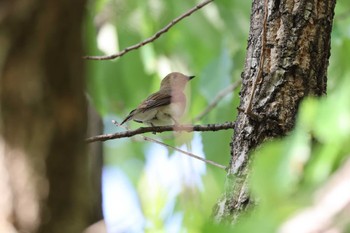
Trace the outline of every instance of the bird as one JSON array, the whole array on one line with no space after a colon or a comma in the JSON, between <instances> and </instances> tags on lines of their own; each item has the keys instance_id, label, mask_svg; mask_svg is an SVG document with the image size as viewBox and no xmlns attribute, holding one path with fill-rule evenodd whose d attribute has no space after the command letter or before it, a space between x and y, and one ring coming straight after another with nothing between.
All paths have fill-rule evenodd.
<instances>
[{"instance_id":1,"label":"bird","mask_svg":"<svg viewBox=\"0 0 350 233\"><path fill-rule=\"evenodd\" d=\"M142 123L152 126L177 125L179 124L178 120L183 114L185 110L186 106L186 97L184 93L184 90L188 82L196 76L188 76L183 74L179 72L172 72L167 75L161 82L159 91L152 94L139 104L137 108L131 111L127 117L122 121L121 125L133 119L135 122Z\"/></svg>"}]
</instances>

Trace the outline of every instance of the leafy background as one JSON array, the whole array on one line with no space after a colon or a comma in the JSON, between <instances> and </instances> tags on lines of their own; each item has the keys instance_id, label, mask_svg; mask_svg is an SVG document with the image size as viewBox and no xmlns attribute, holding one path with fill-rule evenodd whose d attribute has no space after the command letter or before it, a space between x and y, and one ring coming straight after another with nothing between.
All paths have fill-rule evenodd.
<instances>
[{"instance_id":1,"label":"leafy background","mask_svg":"<svg viewBox=\"0 0 350 233\"><path fill-rule=\"evenodd\" d=\"M240 78L243 67L249 27L250 1L222 0L211 3L176 25L156 41L113 61L87 61L87 72L88 76L87 91L93 104L103 119L105 133L121 131L111 123L112 119L120 121L143 99L158 88L161 78L170 72L176 71L195 76L188 88L188 110L183 122L189 122L203 110L218 92ZM348 59L350 52L350 1L340 0L337 4L332 37L332 51L328 76L328 95L320 100L306 99L301 106L295 130L285 139L267 143L256 152L251 183L253 194L260 201L255 211L244 216L235 227L235 232L274 232L290 216L311 203L315 190L327 181L334 172L344 163L350 152L350 94L349 90L350 68ZM167 149L136 138L115 140L104 143L104 211L107 227L115 232L194 232L233 231L226 227L213 224L210 218L213 206L224 190L225 172L215 167L208 166ZM99 55L110 54L148 38L175 18L199 2L191 0L183 1L139 0L95 0L88 5L84 35L87 55ZM233 131L222 131L214 133L176 134L149 135L225 165L229 164L229 145ZM218 106L197 123L218 123L235 120L239 89L222 100ZM131 128L139 127L138 123L130 123Z\"/></svg>"}]
</instances>

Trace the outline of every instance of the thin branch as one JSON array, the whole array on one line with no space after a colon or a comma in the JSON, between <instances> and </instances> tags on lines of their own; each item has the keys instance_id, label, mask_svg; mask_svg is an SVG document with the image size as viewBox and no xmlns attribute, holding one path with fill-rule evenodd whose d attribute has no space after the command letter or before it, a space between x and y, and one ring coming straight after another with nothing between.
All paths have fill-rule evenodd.
<instances>
[{"instance_id":1,"label":"thin branch","mask_svg":"<svg viewBox=\"0 0 350 233\"><path fill-rule=\"evenodd\" d=\"M193 122L196 122L200 120L206 115L213 109L217 106L217 105L226 95L230 94L234 90L241 84L241 80L237 80L237 81L231 84L231 85L224 89L219 92L214 98L212 102L208 105L206 109L196 116L193 120Z\"/></svg>"},{"instance_id":2,"label":"thin branch","mask_svg":"<svg viewBox=\"0 0 350 233\"><path fill-rule=\"evenodd\" d=\"M183 19L189 16L196 11L215 0L205 0L178 17L174 19L167 25L159 31L152 36L139 43L132 46L126 48L120 52L115 54L104 56L86 56L82 57L85 59L94 60L109 60L117 58L122 56L130 51L135 50L145 45L154 41L176 24Z\"/></svg>"},{"instance_id":3,"label":"thin branch","mask_svg":"<svg viewBox=\"0 0 350 233\"><path fill-rule=\"evenodd\" d=\"M111 140L112 139L116 139L130 137L140 134L141 134L149 132L157 133L169 131L185 132L202 131L217 131L224 130L233 129L234 125L234 122L225 122L227 123L219 124L196 125L189 125L163 126L143 127L133 130L129 130L112 134L109 134L94 136L86 139L86 142L91 143L91 142Z\"/></svg>"},{"instance_id":4,"label":"thin branch","mask_svg":"<svg viewBox=\"0 0 350 233\"><path fill-rule=\"evenodd\" d=\"M142 136L144 140L153 142L164 146L167 147L171 148L179 152L194 158L200 160L204 162L212 165L222 169L226 170L226 167L211 160L208 160L194 154L180 149L164 143L155 139L149 137L143 136Z\"/></svg>"},{"instance_id":5,"label":"thin branch","mask_svg":"<svg viewBox=\"0 0 350 233\"><path fill-rule=\"evenodd\" d=\"M169 145L155 139L149 137L143 136L145 135L140 135L143 139L143 140L152 142L156 143L165 147L171 148L177 151L186 155L202 161L206 163L210 164L219 168L226 170L226 167L211 160L208 160L194 154L180 149ZM114 120L111 122L117 126L117 127L121 127L129 131L129 129L125 126L123 126L118 123Z\"/></svg>"}]
</instances>

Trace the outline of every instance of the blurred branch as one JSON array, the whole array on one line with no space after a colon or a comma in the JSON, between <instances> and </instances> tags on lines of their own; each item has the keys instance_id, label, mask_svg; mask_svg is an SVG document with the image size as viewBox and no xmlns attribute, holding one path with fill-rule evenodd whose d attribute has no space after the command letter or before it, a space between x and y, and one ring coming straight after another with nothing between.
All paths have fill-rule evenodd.
<instances>
[{"instance_id":1,"label":"blurred branch","mask_svg":"<svg viewBox=\"0 0 350 233\"><path fill-rule=\"evenodd\" d=\"M136 135L145 133L150 132L157 133L169 131L174 131L179 132L183 131L187 132L200 131L217 131L224 130L233 129L234 125L234 122L225 122L227 123L219 124L196 125L181 125L161 126L143 127L133 130L129 130L112 134L108 134L95 136L87 138L85 141L89 143L99 141L103 141L122 138L131 137Z\"/></svg>"},{"instance_id":2,"label":"blurred branch","mask_svg":"<svg viewBox=\"0 0 350 233\"><path fill-rule=\"evenodd\" d=\"M350 223L348 216L350 211L350 159L348 159L342 167L331 177L327 183L316 192L313 205L299 213L285 222L279 230L278 232L284 233L301 232L305 233L324 232L345 232L343 228Z\"/></svg>"},{"instance_id":3,"label":"blurred branch","mask_svg":"<svg viewBox=\"0 0 350 233\"><path fill-rule=\"evenodd\" d=\"M104 56L86 56L82 57L85 59L92 60L109 60L117 58L122 56L130 51L135 50L145 45L154 41L176 24L183 19L189 16L196 11L213 1L214 0L205 0L178 17L174 19L167 25L159 31L152 36L139 43L132 46L126 48L120 52L115 54Z\"/></svg>"},{"instance_id":4,"label":"blurred branch","mask_svg":"<svg viewBox=\"0 0 350 233\"><path fill-rule=\"evenodd\" d=\"M335 21L339 20L343 20L347 19L350 15L350 9L349 11L336 15L335 16Z\"/></svg>"},{"instance_id":5,"label":"blurred branch","mask_svg":"<svg viewBox=\"0 0 350 233\"><path fill-rule=\"evenodd\" d=\"M226 167L211 160L208 160L194 154L180 149L164 143L155 139L149 137L143 136L142 136L144 140L156 143L163 146L171 148L179 152L189 156L196 159L200 160L204 162L212 165L222 169L226 170Z\"/></svg>"},{"instance_id":6,"label":"blurred branch","mask_svg":"<svg viewBox=\"0 0 350 233\"><path fill-rule=\"evenodd\" d=\"M237 80L237 81L233 83L229 86L219 92L216 97L214 97L213 101L209 104L207 108L199 114L193 119L193 122L196 122L200 120L206 115L213 109L217 106L220 101L227 95L231 93L234 90L241 84L241 80Z\"/></svg>"}]
</instances>

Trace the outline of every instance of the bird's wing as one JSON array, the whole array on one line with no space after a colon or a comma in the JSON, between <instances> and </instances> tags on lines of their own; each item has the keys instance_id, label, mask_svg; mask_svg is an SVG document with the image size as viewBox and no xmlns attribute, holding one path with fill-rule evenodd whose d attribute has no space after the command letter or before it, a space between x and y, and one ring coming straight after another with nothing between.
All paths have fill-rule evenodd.
<instances>
[{"instance_id":1,"label":"bird's wing","mask_svg":"<svg viewBox=\"0 0 350 233\"><path fill-rule=\"evenodd\" d=\"M168 105L172 103L181 102L185 102L186 98L183 92L170 91L168 92L164 91L162 92L157 92L151 95L144 101L138 106L138 109L142 111L142 112L155 108Z\"/></svg>"},{"instance_id":2,"label":"bird's wing","mask_svg":"<svg viewBox=\"0 0 350 233\"><path fill-rule=\"evenodd\" d=\"M134 115L140 112L144 112L155 108L168 105L172 103L181 102L185 102L186 98L183 92L171 92L163 91L161 92L157 92L151 95L145 100L135 109L131 111L127 117L123 120L121 124L123 124L128 121L131 120Z\"/></svg>"},{"instance_id":3,"label":"bird's wing","mask_svg":"<svg viewBox=\"0 0 350 233\"><path fill-rule=\"evenodd\" d=\"M132 110L126 118L122 121L120 125L122 125L126 122L130 120L131 120L131 119L133 116L136 109Z\"/></svg>"},{"instance_id":4,"label":"bird's wing","mask_svg":"<svg viewBox=\"0 0 350 233\"><path fill-rule=\"evenodd\" d=\"M172 99L172 95L168 93L162 92L157 92L151 95L138 106L138 110L139 109L143 112L154 108L163 106L168 105L171 103Z\"/></svg>"},{"instance_id":5,"label":"bird's wing","mask_svg":"<svg viewBox=\"0 0 350 233\"><path fill-rule=\"evenodd\" d=\"M140 112L144 112L148 110L150 110L154 108L163 106L168 105L170 104L172 100L172 96L168 93L162 92L157 92L151 95L139 105L136 109L132 110L126 118L122 121L121 125L128 121L132 119L134 115Z\"/></svg>"}]
</instances>

